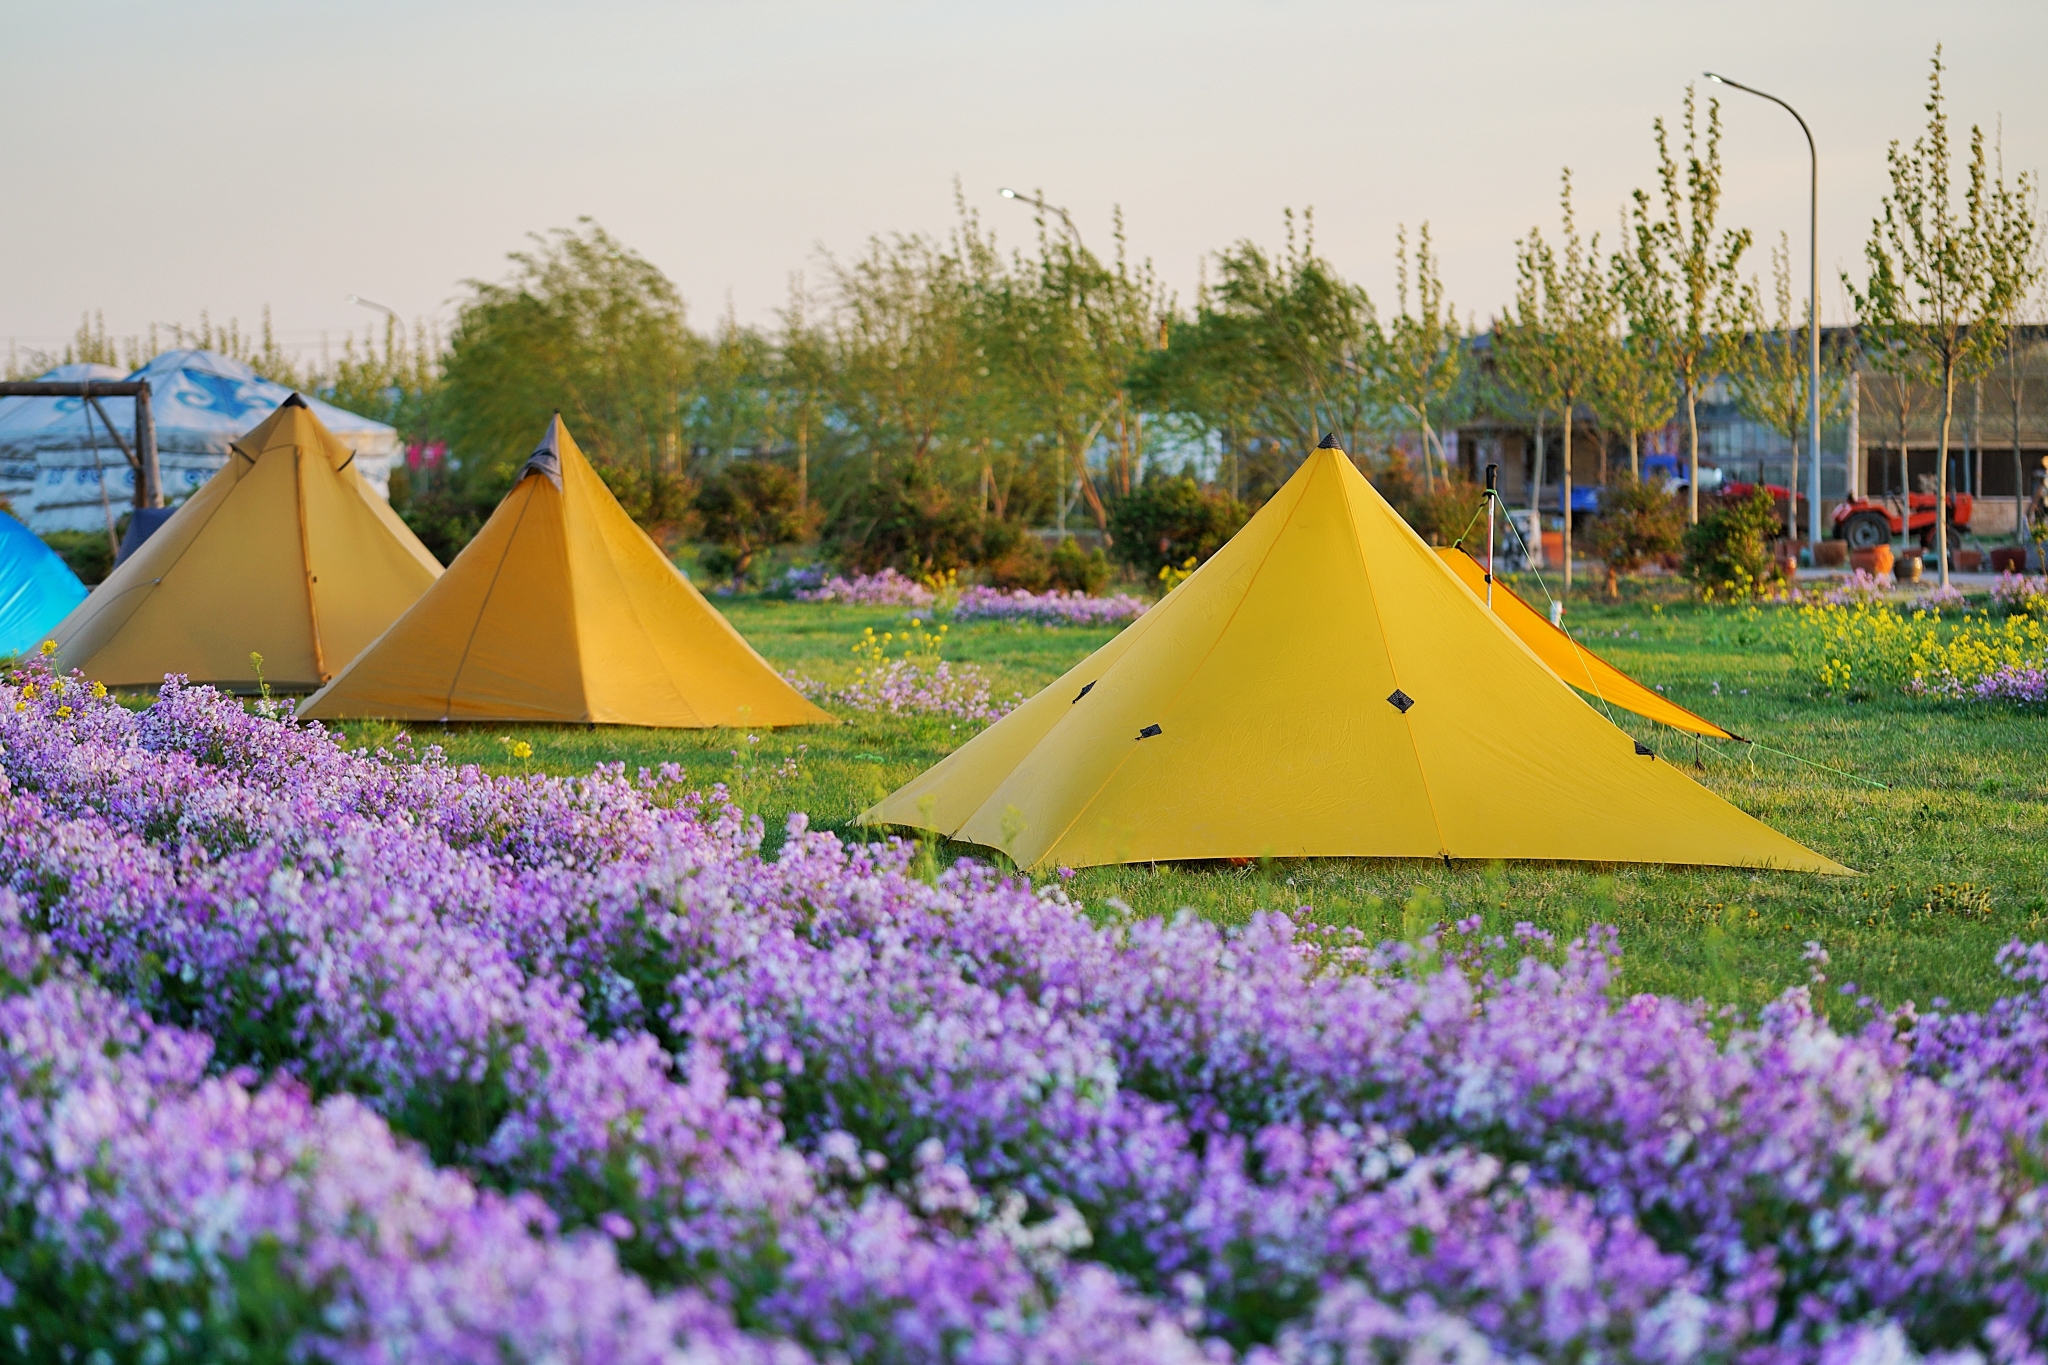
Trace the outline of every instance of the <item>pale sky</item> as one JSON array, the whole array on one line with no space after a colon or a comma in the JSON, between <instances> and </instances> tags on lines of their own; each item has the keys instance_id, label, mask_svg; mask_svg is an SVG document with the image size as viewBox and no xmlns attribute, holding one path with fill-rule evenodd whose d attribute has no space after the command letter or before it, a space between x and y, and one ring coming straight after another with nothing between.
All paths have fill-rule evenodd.
<instances>
[{"instance_id":1,"label":"pale sky","mask_svg":"<svg viewBox=\"0 0 2048 1365\"><path fill-rule=\"evenodd\" d=\"M117 336L209 313L253 327L268 303L281 339L299 349L379 321L345 297L357 292L413 317L451 318L466 277L498 278L525 234L593 217L668 273L707 329L731 306L743 321L769 321L799 269L818 281L822 251L856 252L871 233L948 230L955 184L1009 245L1029 241L1031 211L997 197L999 186L1040 187L1103 250L1120 204L1131 243L1188 302L1203 256L1246 236L1277 246L1285 207L1314 207L1320 250L1391 308L1395 225L1431 221L1454 305L1485 320L1512 292L1514 239L1535 223L1554 226L1559 168L1573 168L1582 222L1608 236L1630 188L1652 183L1651 119L1677 120L1684 86L1711 68L1790 99L1811 122L1821 150L1823 313L1840 317L1839 267L1855 269L1885 182L1885 144L1921 129L1928 57L1944 42L1951 118L2003 129L2007 171L2048 167L2048 3L1600 3L1172 2L769 4L310 2L57 5L8 0L0 56L0 343L52 347L96 308ZM1789 115L1753 96L1723 91L1728 222L1791 237L1804 291L1807 149Z\"/></svg>"}]
</instances>

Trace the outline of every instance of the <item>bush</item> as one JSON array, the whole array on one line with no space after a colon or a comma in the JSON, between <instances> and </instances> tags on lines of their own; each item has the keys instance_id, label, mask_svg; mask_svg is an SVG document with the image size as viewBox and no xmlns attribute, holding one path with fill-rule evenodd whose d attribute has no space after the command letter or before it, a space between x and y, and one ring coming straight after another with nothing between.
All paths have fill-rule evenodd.
<instances>
[{"instance_id":1,"label":"bush","mask_svg":"<svg viewBox=\"0 0 2048 1365\"><path fill-rule=\"evenodd\" d=\"M1684 572L1709 596L1740 597L1750 594L1777 575L1769 552L1781 522L1774 499L1766 489L1757 485L1742 497L1718 498L1701 521L1683 532Z\"/></svg>"},{"instance_id":2,"label":"bush","mask_svg":"<svg viewBox=\"0 0 2048 1365\"><path fill-rule=\"evenodd\" d=\"M978 505L958 499L949 488L913 467L904 467L860 488L832 517L827 532L837 558L847 568L866 573L890 566L912 574L969 569L1003 558L1017 549L1024 535L1014 524L986 515Z\"/></svg>"},{"instance_id":3,"label":"bush","mask_svg":"<svg viewBox=\"0 0 2048 1365\"><path fill-rule=\"evenodd\" d=\"M1611 583L1615 574L1632 572L1660 556L1680 549L1684 538L1684 522L1678 504L1661 482L1641 482L1625 471L1601 493L1600 514L1591 528L1591 545L1609 567Z\"/></svg>"},{"instance_id":4,"label":"bush","mask_svg":"<svg viewBox=\"0 0 2048 1365\"><path fill-rule=\"evenodd\" d=\"M1163 566L1178 565L1191 557L1205 561L1247 522L1249 509L1219 489L1204 489L1189 476L1150 477L1130 493L1114 500L1109 506L1109 528L1116 557L1150 579Z\"/></svg>"},{"instance_id":5,"label":"bush","mask_svg":"<svg viewBox=\"0 0 2048 1365\"><path fill-rule=\"evenodd\" d=\"M774 546L797 543L806 537L812 522L807 509L801 506L795 474L777 464L749 460L734 462L705 482L695 497L695 509L701 518L703 533L714 545L700 560L709 572L739 580L746 578L760 553Z\"/></svg>"},{"instance_id":6,"label":"bush","mask_svg":"<svg viewBox=\"0 0 2048 1365\"><path fill-rule=\"evenodd\" d=\"M1392 452L1385 467L1371 478L1377 490L1424 540L1433 545L1451 544L1473 523L1475 511L1483 509L1483 491L1479 485L1455 472L1432 480L1427 491L1402 452Z\"/></svg>"},{"instance_id":7,"label":"bush","mask_svg":"<svg viewBox=\"0 0 2048 1365\"><path fill-rule=\"evenodd\" d=\"M1098 594L1107 583L1113 566L1101 549L1083 550L1077 541L1069 537L1048 550L1038 538L1027 535L1000 557L985 565L991 584L997 588L1038 593L1050 590Z\"/></svg>"},{"instance_id":8,"label":"bush","mask_svg":"<svg viewBox=\"0 0 2048 1365\"><path fill-rule=\"evenodd\" d=\"M449 565L476 534L495 508L497 499L482 494L472 486L452 486L441 484L422 488L409 488L401 507L393 500L401 519L443 566Z\"/></svg>"},{"instance_id":9,"label":"bush","mask_svg":"<svg viewBox=\"0 0 2048 1365\"><path fill-rule=\"evenodd\" d=\"M104 530L86 531L54 531L42 534L41 538L48 547L58 554L85 585L92 586L102 582L111 570L114 554Z\"/></svg>"}]
</instances>

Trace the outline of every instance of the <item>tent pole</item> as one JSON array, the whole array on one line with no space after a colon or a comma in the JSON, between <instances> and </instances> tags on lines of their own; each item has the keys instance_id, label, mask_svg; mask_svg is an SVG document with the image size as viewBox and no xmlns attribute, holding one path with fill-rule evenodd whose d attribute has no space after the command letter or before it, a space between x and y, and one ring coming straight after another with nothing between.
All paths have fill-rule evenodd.
<instances>
[{"instance_id":1,"label":"tent pole","mask_svg":"<svg viewBox=\"0 0 2048 1365\"><path fill-rule=\"evenodd\" d=\"M1490 611L1493 606L1493 573L1495 530L1494 518L1499 464L1487 464L1485 474L1485 493L1488 523L1486 573L1487 605Z\"/></svg>"}]
</instances>

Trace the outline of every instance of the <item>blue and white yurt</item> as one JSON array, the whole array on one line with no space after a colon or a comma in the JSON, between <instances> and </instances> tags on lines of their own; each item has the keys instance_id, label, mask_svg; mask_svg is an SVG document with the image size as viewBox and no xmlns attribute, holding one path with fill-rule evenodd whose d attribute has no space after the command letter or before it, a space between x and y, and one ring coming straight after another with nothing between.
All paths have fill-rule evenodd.
<instances>
[{"instance_id":1,"label":"blue and white yurt","mask_svg":"<svg viewBox=\"0 0 2048 1365\"><path fill-rule=\"evenodd\" d=\"M226 461L229 445L276 409L292 392L287 387L261 377L248 364L210 351L183 349L162 353L131 375L51 373L50 378L124 378L149 380L165 502L176 504L197 489ZM16 445L0 425L0 480L7 466L23 464L23 451L31 453L37 469L33 496L14 503L35 531L104 529L109 508L116 520L133 504L134 476L122 454L95 421L90 437L77 399L18 399L11 402L44 405L41 426ZM357 455L357 469L380 494L388 494L388 473L397 449L396 429L307 396L306 402L320 421ZM133 449L133 400L98 400Z\"/></svg>"},{"instance_id":2,"label":"blue and white yurt","mask_svg":"<svg viewBox=\"0 0 2048 1365\"><path fill-rule=\"evenodd\" d=\"M0 658L15 658L31 652L87 596L87 590L65 561L14 518L0 513Z\"/></svg>"},{"instance_id":3,"label":"blue and white yurt","mask_svg":"<svg viewBox=\"0 0 2048 1365\"><path fill-rule=\"evenodd\" d=\"M0 397L0 494L19 516L27 517L38 481L38 454L43 449L87 448L87 407L83 400L17 397ZM125 380L125 372L115 367L86 363L62 365L38 377L42 380L68 382ZM91 420L98 443L116 468L125 472L127 464L95 416ZM132 423L132 400L101 399L101 405L113 421ZM132 439L124 429L123 440Z\"/></svg>"}]
</instances>

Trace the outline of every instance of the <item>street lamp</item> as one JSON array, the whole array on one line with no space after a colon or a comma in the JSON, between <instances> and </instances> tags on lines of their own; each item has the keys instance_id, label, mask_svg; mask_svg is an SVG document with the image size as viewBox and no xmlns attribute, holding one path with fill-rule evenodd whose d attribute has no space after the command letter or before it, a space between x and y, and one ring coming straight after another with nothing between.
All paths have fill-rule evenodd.
<instances>
[{"instance_id":1,"label":"street lamp","mask_svg":"<svg viewBox=\"0 0 2048 1365\"><path fill-rule=\"evenodd\" d=\"M1810 196L1809 398L1808 408L1810 468L1809 491L1809 539L1816 548L1820 538L1820 483L1821 475L1819 391L1820 385L1820 322L1818 312L1818 259L1817 236L1818 206L1818 168L1817 151L1811 131L1803 117L1786 100L1709 71L1703 74L1711 81L1753 94L1779 105L1794 117L1808 141L1811 167ZM1853 462L1859 453L1851 450L1846 457Z\"/></svg>"},{"instance_id":2,"label":"street lamp","mask_svg":"<svg viewBox=\"0 0 2048 1365\"><path fill-rule=\"evenodd\" d=\"M402 320L395 310L382 304L352 293L346 296L347 301L385 314L393 323L402 327Z\"/></svg>"},{"instance_id":3,"label":"street lamp","mask_svg":"<svg viewBox=\"0 0 2048 1365\"><path fill-rule=\"evenodd\" d=\"M1005 187L999 190L999 194L1006 199L1016 200L1033 206L1043 213L1056 214L1063 222L1068 231L1074 238L1077 245L1083 245L1080 234L1067 210L1058 206L1049 204L1040 196L1023 194L1011 188Z\"/></svg>"}]
</instances>

